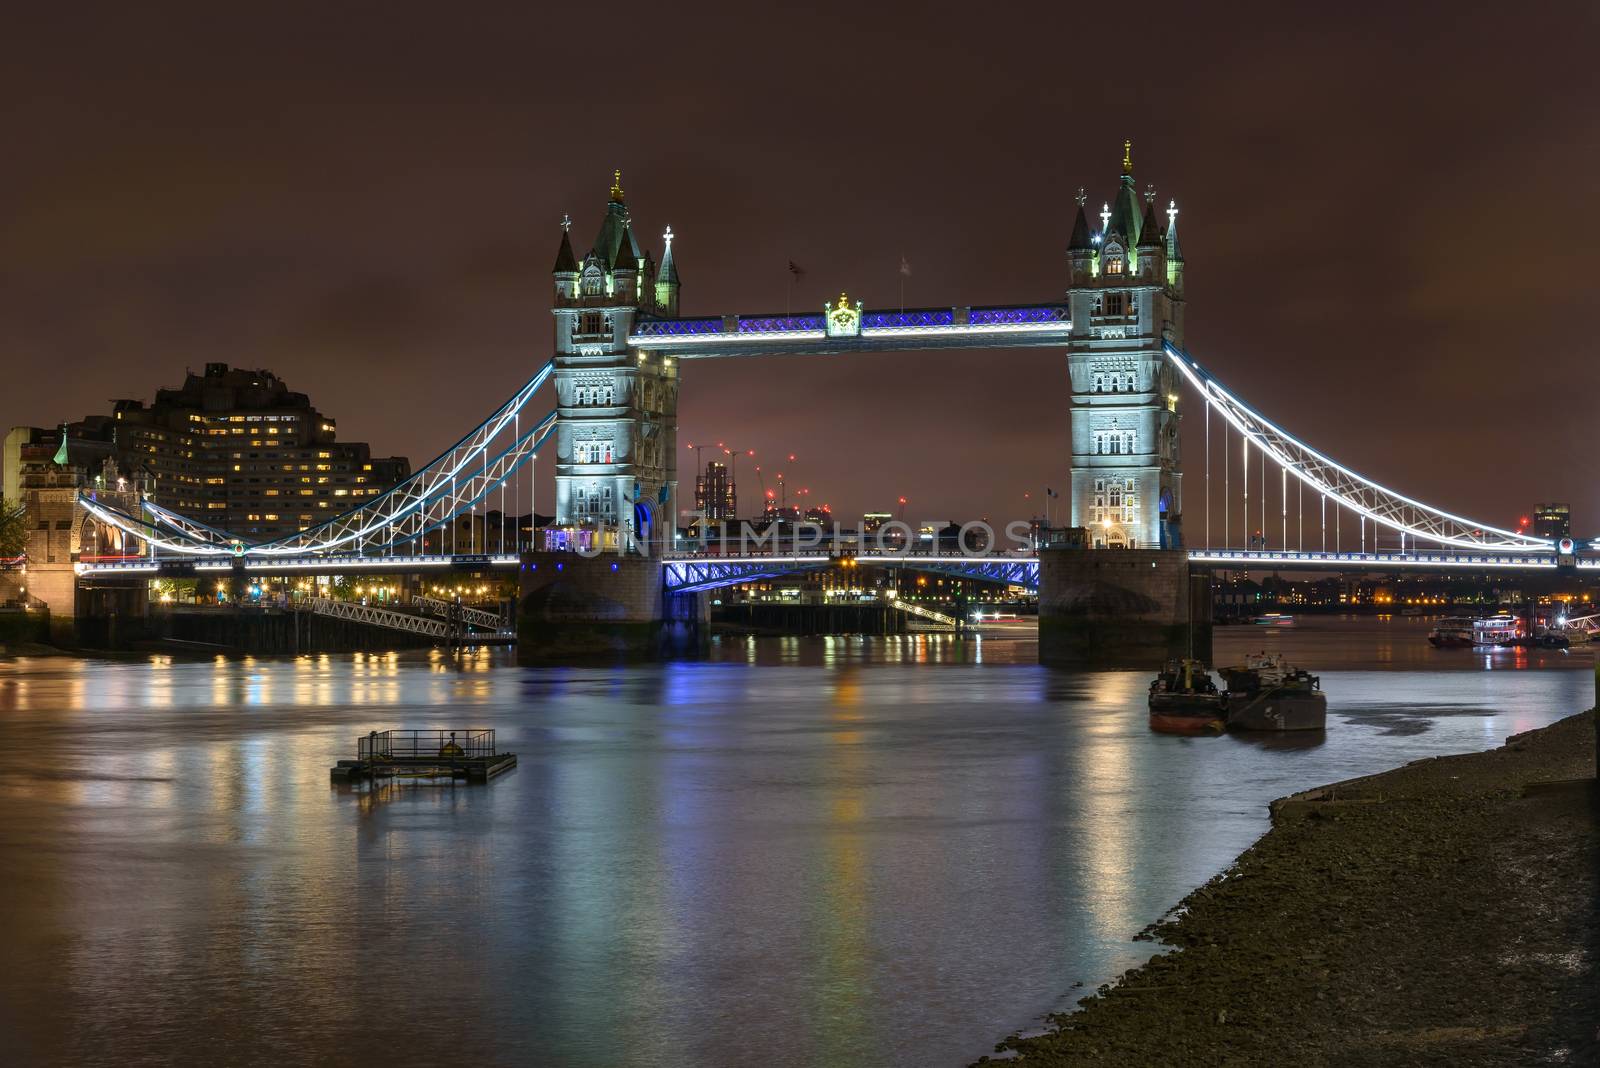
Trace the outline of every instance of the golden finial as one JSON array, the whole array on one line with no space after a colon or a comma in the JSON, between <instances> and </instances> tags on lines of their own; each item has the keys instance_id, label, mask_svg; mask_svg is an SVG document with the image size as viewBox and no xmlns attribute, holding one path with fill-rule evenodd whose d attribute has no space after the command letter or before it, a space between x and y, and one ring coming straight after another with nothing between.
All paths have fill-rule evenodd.
<instances>
[{"instance_id":1,"label":"golden finial","mask_svg":"<svg viewBox=\"0 0 1600 1068\"><path fill-rule=\"evenodd\" d=\"M848 299L845 292L841 291L841 292L838 302L838 309L843 310L848 308Z\"/></svg>"},{"instance_id":2,"label":"golden finial","mask_svg":"<svg viewBox=\"0 0 1600 1068\"><path fill-rule=\"evenodd\" d=\"M624 203L624 193L621 184L621 174L620 169L614 170L614 179L610 191L610 201L618 203Z\"/></svg>"},{"instance_id":3,"label":"golden finial","mask_svg":"<svg viewBox=\"0 0 1600 1068\"><path fill-rule=\"evenodd\" d=\"M1131 148L1131 139L1124 141L1124 156L1122 162L1122 173L1132 175Z\"/></svg>"}]
</instances>

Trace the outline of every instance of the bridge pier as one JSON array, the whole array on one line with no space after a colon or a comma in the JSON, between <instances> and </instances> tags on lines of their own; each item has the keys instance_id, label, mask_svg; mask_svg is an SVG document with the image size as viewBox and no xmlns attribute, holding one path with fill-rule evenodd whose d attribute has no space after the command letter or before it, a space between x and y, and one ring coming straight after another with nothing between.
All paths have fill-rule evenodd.
<instances>
[{"instance_id":1,"label":"bridge pier","mask_svg":"<svg viewBox=\"0 0 1600 1068\"><path fill-rule=\"evenodd\" d=\"M517 620L519 664L543 664L604 659L643 659L699 655L708 640L708 598L702 593L668 593L664 588L662 561L654 558L608 554L592 558L561 552L532 552L521 555Z\"/></svg>"},{"instance_id":2,"label":"bridge pier","mask_svg":"<svg viewBox=\"0 0 1600 1068\"><path fill-rule=\"evenodd\" d=\"M1131 669L1157 671L1165 659L1192 655L1208 664L1212 657L1210 575L1192 571L1186 555L1182 550L1093 550L1063 547L1042 549L1039 554L1039 662L1051 666L1096 670Z\"/></svg>"}]
</instances>

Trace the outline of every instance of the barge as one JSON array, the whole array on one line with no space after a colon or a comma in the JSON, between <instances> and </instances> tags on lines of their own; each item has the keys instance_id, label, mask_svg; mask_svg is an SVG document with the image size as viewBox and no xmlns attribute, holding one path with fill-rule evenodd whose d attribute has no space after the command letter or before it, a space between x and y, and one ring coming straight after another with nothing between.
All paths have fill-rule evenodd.
<instances>
[{"instance_id":1,"label":"barge","mask_svg":"<svg viewBox=\"0 0 1600 1068\"><path fill-rule=\"evenodd\" d=\"M335 784L398 778L465 780L471 782L486 782L516 766L516 754L498 750L493 729L447 728L374 730L358 739L356 759L340 759L329 773Z\"/></svg>"},{"instance_id":2,"label":"barge","mask_svg":"<svg viewBox=\"0 0 1600 1068\"><path fill-rule=\"evenodd\" d=\"M1243 664L1220 669L1227 685L1227 724L1232 729L1270 731L1321 730L1326 727L1326 699L1320 688L1320 678L1286 663L1281 654L1264 653L1246 657Z\"/></svg>"}]
</instances>

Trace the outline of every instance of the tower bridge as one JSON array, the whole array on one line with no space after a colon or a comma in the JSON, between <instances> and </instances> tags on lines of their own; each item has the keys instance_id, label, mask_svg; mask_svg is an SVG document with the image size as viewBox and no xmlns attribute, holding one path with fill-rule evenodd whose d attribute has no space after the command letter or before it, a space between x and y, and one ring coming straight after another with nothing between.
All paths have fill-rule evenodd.
<instances>
[{"instance_id":1,"label":"tower bridge","mask_svg":"<svg viewBox=\"0 0 1600 1068\"><path fill-rule=\"evenodd\" d=\"M264 573L517 568L546 605L583 567L537 567L553 546L605 550L652 563L654 570L613 563L607 574L637 574L626 613L663 613L653 603L756 577L825 566L832 556L797 553L711 559L673 553L678 512L677 423L681 361L942 349L1049 348L1063 353L1071 400L1065 453L1051 467L1069 478L1070 525L1083 530L1088 549L1069 567L1041 567L1041 559L878 558L862 562L936 569L1039 588L1058 582L1105 585L1112 560L1093 548L1155 552L1148 569L1163 573L1168 555L1196 568L1260 568L1341 571L1476 570L1527 573L1600 567L1584 545L1538 537L1461 517L1394 490L1339 464L1248 404L1185 350L1185 265L1174 198L1161 208L1152 189L1138 190L1127 145L1112 196L1095 213L1081 190L1065 247L1064 299L1005 305L872 310L845 294L803 314L681 315L678 237L666 226L659 259L642 242L617 173L595 239L580 258L564 218L552 275L553 358L456 444L386 493L322 524L272 541L248 542L146 499L133 504L84 490L78 509L130 549L112 560L77 559L79 576L145 576L179 571ZM458 544L452 532L461 517L535 508L535 462L543 448L555 455L555 527L540 544ZM1184 464L1178 425L1195 402L1204 421L1202 461ZM605 602L602 584L573 595Z\"/></svg>"}]
</instances>

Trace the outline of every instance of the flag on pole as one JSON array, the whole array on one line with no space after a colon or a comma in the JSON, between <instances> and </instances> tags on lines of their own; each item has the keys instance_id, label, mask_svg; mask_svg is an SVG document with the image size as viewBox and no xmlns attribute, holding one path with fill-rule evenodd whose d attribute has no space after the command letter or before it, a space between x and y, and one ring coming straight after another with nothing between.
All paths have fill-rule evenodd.
<instances>
[{"instance_id":1,"label":"flag on pole","mask_svg":"<svg viewBox=\"0 0 1600 1068\"><path fill-rule=\"evenodd\" d=\"M1052 489L1047 487L1046 492L1047 496L1053 498L1058 498L1059 494Z\"/></svg>"},{"instance_id":2,"label":"flag on pole","mask_svg":"<svg viewBox=\"0 0 1600 1068\"><path fill-rule=\"evenodd\" d=\"M803 275L804 271L792 259L788 261L788 271L797 279Z\"/></svg>"},{"instance_id":3,"label":"flag on pole","mask_svg":"<svg viewBox=\"0 0 1600 1068\"><path fill-rule=\"evenodd\" d=\"M899 273L904 277L910 277L912 272L908 261L902 253L899 268Z\"/></svg>"}]
</instances>

